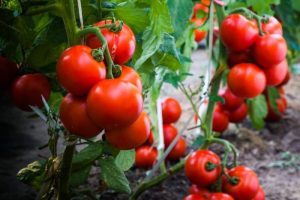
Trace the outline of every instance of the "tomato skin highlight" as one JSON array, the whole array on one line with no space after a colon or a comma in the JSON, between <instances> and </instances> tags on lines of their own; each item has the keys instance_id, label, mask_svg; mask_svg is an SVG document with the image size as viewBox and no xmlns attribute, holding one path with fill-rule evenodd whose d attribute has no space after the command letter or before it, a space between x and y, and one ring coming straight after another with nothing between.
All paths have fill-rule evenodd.
<instances>
[{"instance_id":1,"label":"tomato skin highlight","mask_svg":"<svg viewBox=\"0 0 300 200\"><path fill-rule=\"evenodd\" d=\"M136 45L136 41L135 36L131 29L125 24L124 23L121 31L116 33L111 31L107 28L100 28L101 32L107 41L109 50L113 60L116 64L122 65L129 61L132 57L135 51ZM91 34L86 37L86 44L93 49L100 48L102 45L100 41L97 37L96 35ZM93 25L97 27L98 27L102 26L106 24L111 24L111 20L103 20Z\"/></svg>"},{"instance_id":2,"label":"tomato skin highlight","mask_svg":"<svg viewBox=\"0 0 300 200\"><path fill-rule=\"evenodd\" d=\"M114 129L120 127L128 126L134 122L140 115L142 111L143 107L143 99L137 88L132 84L128 82L121 81L117 79L108 79L99 82L91 89L88 95L87 100L87 108L88 114L91 119L97 126L102 127L106 129Z\"/></svg>"},{"instance_id":3,"label":"tomato skin highlight","mask_svg":"<svg viewBox=\"0 0 300 200\"><path fill-rule=\"evenodd\" d=\"M243 121L247 116L248 112L248 108L246 103L243 103L240 107L233 111L228 111L228 113L229 121L235 123L239 123Z\"/></svg>"},{"instance_id":4,"label":"tomato skin highlight","mask_svg":"<svg viewBox=\"0 0 300 200\"><path fill-rule=\"evenodd\" d=\"M207 200L207 199L197 194L191 194L187 196L182 200Z\"/></svg>"},{"instance_id":5,"label":"tomato skin highlight","mask_svg":"<svg viewBox=\"0 0 300 200\"><path fill-rule=\"evenodd\" d=\"M162 103L162 112L163 122L164 124L168 124L176 122L179 120L182 110L180 105L178 101L176 99L169 97L170 98L165 98Z\"/></svg>"},{"instance_id":6,"label":"tomato skin highlight","mask_svg":"<svg viewBox=\"0 0 300 200\"><path fill-rule=\"evenodd\" d=\"M190 186L189 191L190 194L197 194L205 198L205 199L209 199L211 198L211 194L209 190L205 188L201 187L198 187L198 186L194 184Z\"/></svg>"},{"instance_id":7,"label":"tomato skin highlight","mask_svg":"<svg viewBox=\"0 0 300 200\"><path fill-rule=\"evenodd\" d=\"M158 155L156 148L149 146L141 146L136 149L135 162L135 166L139 168L148 168L152 167L155 163Z\"/></svg>"},{"instance_id":8,"label":"tomato skin highlight","mask_svg":"<svg viewBox=\"0 0 300 200\"><path fill-rule=\"evenodd\" d=\"M24 111L29 111L33 110L28 106L36 106L40 108L44 106L41 95L42 96L44 97L46 101L49 99L51 91L51 87L48 81L47 77L41 74L36 73L38 74L29 74L23 75L15 79L15 80L12 85L11 90L12 100L16 106Z\"/></svg>"},{"instance_id":9,"label":"tomato skin highlight","mask_svg":"<svg viewBox=\"0 0 300 200\"><path fill-rule=\"evenodd\" d=\"M288 64L286 60L283 60L282 62L276 65L271 67L264 70L266 76L267 84L267 85L272 86L276 86L282 83L286 77L288 72Z\"/></svg>"},{"instance_id":10,"label":"tomato skin highlight","mask_svg":"<svg viewBox=\"0 0 300 200\"><path fill-rule=\"evenodd\" d=\"M186 149L186 143L183 137L180 137L176 144L167 157L167 159L172 160L177 160L181 158L183 156L184 156Z\"/></svg>"},{"instance_id":11,"label":"tomato skin highlight","mask_svg":"<svg viewBox=\"0 0 300 200\"><path fill-rule=\"evenodd\" d=\"M57 64L57 70L56 68L58 80L63 87L68 91L74 95L79 96L85 96L94 85L100 81L105 79L106 74L106 70L104 62L98 62L91 56L92 49L86 46L82 45L77 45L69 48L64 51L60 57Z\"/></svg>"},{"instance_id":12,"label":"tomato skin highlight","mask_svg":"<svg viewBox=\"0 0 300 200\"><path fill-rule=\"evenodd\" d=\"M254 198L251 200L265 200L265 193L262 187L260 186L258 191Z\"/></svg>"},{"instance_id":13,"label":"tomato skin highlight","mask_svg":"<svg viewBox=\"0 0 300 200\"><path fill-rule=\"evenodd\" d=\"M225 102L222 106L223 109L232 111L237 109L238 108L243 104L244 100L244 98L239 97L233 94L228 87L227 87L223 93L221 93L221 97L223 97L225 101Z\"/></svg>"},{"instance_id":14,"label":"tomato skin highlight","mask_svg":"<svg viewBox=\"0 0 300 200\"><path fill-rule=\"evenodd\" d=\"M223 43L230 51L237 52L241 52L245 51L254 44L259 34L258 29L255 22L253 21L248 20L247 18L242 15L238 14L229 14L222 23L220 31L221 33L221 38Z\"/></svg>"},{"instance_id":15,"label":"tomato skin highlight","mask_svg":"<svg viewBox=\"0 0 300 200\"><path fill-rule=\"evenodd\" d=\"M123 65L122 67L122 71L121 76L118 77L118 79L126 82L130 82L131 83L137 87L140 93L142 93L142 83L139 75L133 68Z\"/></svg>"},{"instance_id":16,"label":"tomato skin highlight","mask_svg":"<svg viewBox=\"0 0 300 200\"><path fill-rule=\"evenodd\" d=\"M280 23L275 17L272 16L268 19L270 20L266 23L262 23L262 28L263 32L267 33L268 34L276 34L283 35L282 25Z\"/></svg>"},{"instance_id":17,"label":"tomato skin highlight","mask_svg":"<svg viewBox=\"0 0 300 200\"><path fill-rule=\"evenodd\" d=\"M211 196L210 200L234 200L230 195L223 193L212 193Z\"/></svg>"},{"instance_id":18,"label":"tomato skin highlight","mask_svg":"<svg viewBox=\"0 0 300 200\"><path fill-rule=\"evenodd\" d=\"M185 173L187 178L194 184L198 185L198 187L204 187L208 186L212 184L216 181L219 176L221 172L221 168L220 166L221 162L219 156L212 152L213 151L205 150L198 150L190 154L185 163ZM210 171L206 169L207 163L211 163L215 165L215 168Z\"/></svg>"},{"instance_id":19,"label":"tomato skin highlight","mask_svg":"<svg viewBox=\"0 0 300 200\"><path fill-rule=\"evenodd\" d=\"M264 73L260 68L253 64L249 63L243 63L241 64L235 65L230 71L228 75L227 82L229 88L232 92L235 95L239 97L246 98L252 98L257 96L263 92L266 86L266 77Z\"/></svg>"},{"instance_id":20,"label":"tomato skin highlight","mask_svg":"<svg viewBox=\"0 0 300 200\"><path fill-rule=\"evenodd\" d=\"M62 103L61 103L59 112L61 121L65 127L71 134L76 135L83 138L90 138L94 137L100 133L102 129L102 128L96 126L89 118L87 114L86 107L86 98L84 97L76 97L71 94L72 93L68 93L63 99Z\"/></svg>"},{"instance_id":21,"label":"tomato skin highlight","mask_svg":"<svg viewBox=\"0 0 300 200\"><path fill-rule=\"evenodd\" d=\"M13 81L16 76L17 76L18 66L17 64L2 56L0 56L0 89L8 89L10 85Z\"/></svg>"},{"instance_id":22,"label":"tomato skin highlight","mask_svg":"<svg viewBox=\"0 0 300 200\"><path fill-rule=\"evenodd\" d=\"M176 127L175 127L171 124L164 124L163 127L164 142L165 148L167 148L175 138L178 133Z\"/></svg>"}]
</instances>

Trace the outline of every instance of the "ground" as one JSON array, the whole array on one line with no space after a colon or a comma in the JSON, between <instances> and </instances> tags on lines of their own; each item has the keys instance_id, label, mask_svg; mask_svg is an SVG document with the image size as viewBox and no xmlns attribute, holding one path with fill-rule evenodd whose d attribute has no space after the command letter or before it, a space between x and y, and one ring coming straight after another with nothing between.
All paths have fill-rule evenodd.
<instances>
[{"instance_id":1,"label":"ground","mask_svg":"<svg viewBox=\"0 0 300 200\"><path fill-rule=\"evenodd\" d=\"M300 96L298 95L300 90L300 76L293 76L292 81L287 85L286 90L289 106L282 120L278 123L268 123L262 131L256 131L252 129L248 120L245 121L238 130L234 125L221 136L233 142L240 151L239 162L253 169L258 173L261 183L266 192L267 200L300 200L300 171L295 168L290 166L283 169L272 167L269 164L274 164L281 160L282 153L289 152L293 155L299 155L300 147ZM31 188L17 180L15 176L18 170L35 160L48 155L47 149L39 150L37 149L47 143L47 131L44 122L37 118L32 118L31 114L25 113L19 110L12 105L8 99L1 94L0 117L0 185L0 199L11 200L25 200L34 199L35 193ZM164 183L146 192L141 196L140 200L180 200L187 194L187 190L190 184L182 172L181 172ZM176 125L179 131L182 128L191 115L193 115L188 103L182 94L169 86L165 86L161 96L173 96L180 100L183 110L183 114L180 120ZM206 64L207 56L206 52L202 51L198 51L193 54L193 60L192 73L196 74L203 73ZM127 173L129 180L133 183L144 178L145 170L132 170ZM127 197L123 195L117 195L111 192L107 192L99 199L126 199ZM188 79L187 84L194 86L199 84L199 79L195 77ZM193 131L188 131L183 133L187 141L191 141L194 136ZM93 187L97 186L97 181L92 181L96 178L92 177L90 181ZM220 151L219 147L214 147L216 151ZM193 122L189 124L192 126Z\"/></svg>"}]
</instances>

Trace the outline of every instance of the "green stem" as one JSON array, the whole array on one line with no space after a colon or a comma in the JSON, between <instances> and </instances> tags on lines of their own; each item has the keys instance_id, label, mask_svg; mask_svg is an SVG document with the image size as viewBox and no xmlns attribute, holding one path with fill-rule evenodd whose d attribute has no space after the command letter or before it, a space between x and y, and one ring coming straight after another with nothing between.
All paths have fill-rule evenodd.
<instances>
[{"instance_id":1,"label":"green stem","mask_svg":"<svg viewBox=\"0 0 300 200\"><path fill-rule=\"evenodd\" d=\"M50 4L42 6L34 7L30 9L30 10L26 12L26 15L33 15L42 14L48 12L55 12L59 10L59 8L57 4L55 3L51 3L53 4Z\"/></svg>"}]
</instances>

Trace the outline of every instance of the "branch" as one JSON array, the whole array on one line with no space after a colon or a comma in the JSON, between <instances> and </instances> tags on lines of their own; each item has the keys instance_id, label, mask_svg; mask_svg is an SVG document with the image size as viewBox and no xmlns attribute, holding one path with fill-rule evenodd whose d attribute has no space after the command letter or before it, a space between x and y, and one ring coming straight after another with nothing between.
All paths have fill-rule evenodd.
<instances>
[{"instance_id":1,"label":"branch","mask_svg":"<svg viewBox=\"0 0 300 200\"><path fill-rule=\"evenodd\" d=\"M60 9L59 8L58 4L54 3L53 4L43 5L45 6L32 7L28 12L27 10L26 15L36 15L45 13L50 12L59 12Z\"/></svg>"}]
</instances>

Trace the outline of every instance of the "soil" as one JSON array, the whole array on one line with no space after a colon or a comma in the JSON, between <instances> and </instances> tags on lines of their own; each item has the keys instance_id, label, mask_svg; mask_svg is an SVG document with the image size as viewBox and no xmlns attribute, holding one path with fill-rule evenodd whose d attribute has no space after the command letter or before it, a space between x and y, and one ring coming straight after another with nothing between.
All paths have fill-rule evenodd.
<instances>
[{"instance_id":1,"label":"soil","mask_svg":"<svg viewBox=\"0 0 300 200\"><path fill-rule=\"evenodd\" d=\"M277 123L268 123L264 129L260 131L256 131L252 129L249 121L247 120L237 128L232 125L221 137L227 139L231 142L239 149L240 153L239 160L241 164L246 165L256 171L259 176L262 185L265 191L267 200L300 200L300 166L299 162L291 163L283 168L270 166L281 162L283 153L293 157L300 156L300 125L299 121L300 115L300 96L298 95L300 90L300 76L294 76L285 88L289 106L283 118ZM0 128L1 132L0 137L0 199L11 200L27 200L35 198L35 192L28 186L18 181L15 176L18 171L29 163L41 157L48 156L47 149L39 150L37 149L47 143L47 131L45 123L37 118L32 118L31 114L20 111L11 104L9 99L1 93L0 102ZM187 191L190 184L182 171L166 181L162 184L147 191L138 199L143 200L180 200L189 193ZM176 126L180 130L193 113L187 101L180 91L174 89L170 86L166 85L161 96L172 96L178 99L181 103L183 110L183 114ZM203 66L206 65L207 55L203 50L194 52L193 59L193 64L191 72L195 74L203 73ZM145 176L146 170L133 169L126 174L133 186ZM109 200L127 199L127 195L119 195L109 191L102 195L100 199ZM193 131L188 131L183 134L189 143L195 137ZM194 86L200 83L200 79L193 77L187 80L187 84ZM89 182L92 187L97 187L98 182L96 178L92 177ZM217 145L212 148L218 152L222 151ZM189 126L194 126L191 121Z\"/></svg>"}]
</instances>

